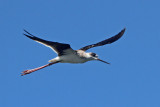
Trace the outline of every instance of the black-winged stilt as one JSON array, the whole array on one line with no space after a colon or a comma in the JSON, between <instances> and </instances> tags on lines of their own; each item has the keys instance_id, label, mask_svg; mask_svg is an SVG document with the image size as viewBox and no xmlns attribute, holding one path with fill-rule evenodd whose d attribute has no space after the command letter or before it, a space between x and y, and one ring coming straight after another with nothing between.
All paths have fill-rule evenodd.
<instances>
[{"instance_id":1,"label":"black-winged stilt","mask_svg":"<svg viewBox=\"0 0 160 107\"><path fill-rule=\"evenodd\" d=\"M107 64L109 64L109 63L98 58L98 55L92 52L84 52L87 50L94 47L101 46L108 44L110 44L116 41L120 38L121 38L125 31L125 27L123 30L116 35L110 38L97 43L96 44L88 45L79 49L80 50L74 50L71 48L69 44L67 44L55 42L44 40L32 35L32 34L25 30L24 31L28 34L23 34L29 38L46 46L49 47L59 55L55 58L48 61L51 62L43 66L33 69L23 71L21 75L23 76L24 75L31 73L40 69L44 68L53 64L60 63L82 63L93 60L97 60L103 62Z\"/></svg>"}]
</instances>

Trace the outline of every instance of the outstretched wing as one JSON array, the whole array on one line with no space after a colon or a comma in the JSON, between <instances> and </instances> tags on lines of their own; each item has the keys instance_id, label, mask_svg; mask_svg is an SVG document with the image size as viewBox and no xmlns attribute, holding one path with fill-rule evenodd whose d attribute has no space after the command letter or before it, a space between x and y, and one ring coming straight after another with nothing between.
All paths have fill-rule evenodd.
<instances>
[{"instance_id":1,"label":"outstretched wing","mask_svg":"<svg viewBox=\"0 0 160 107\"><path fill-rule=\"evenodd\" d=\"M102 41L95 44L89 45L81 48L78 50L81 50L85 51L89 49L94 47L101 46L108 44L110 44L116 41L120 38L121 38L125 31L125 27L123 30L116 35L108 39Z\"/></svg>"},{"instance_id":2,"label":"outstretched wing","mask_svg":"<svg viewBox=\"0 0 160 107\"><path fill-rule=\"evenodd\" d=\"M74 52L74 50L69 46L71 45L67 44L55 42L44 40L35 36L28 32L29 31L23 30L28 34L24 34L24 35L33 40L35 40L35 41L44 45L51 48L53 50L59 55L57 56L60 56L64 54L68 54L64 52L66 52L65 50L68 50L66 51L70 53Z\"/></svg>"}]
</instances>

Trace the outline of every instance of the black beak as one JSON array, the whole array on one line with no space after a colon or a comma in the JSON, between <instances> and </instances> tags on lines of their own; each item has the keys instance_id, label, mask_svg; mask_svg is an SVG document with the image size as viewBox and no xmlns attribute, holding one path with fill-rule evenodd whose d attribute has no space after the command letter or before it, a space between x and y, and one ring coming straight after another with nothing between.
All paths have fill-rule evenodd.
<instances>
[{"instance_id":1,"label":"black beak","mask_svg":"<svg viewBox=\"0 0 160 107\"><path fill-rule=\"evenodd\" d=\"M106 63L107 64L111 64L98 58L96 58L96 60Z\"/></svg>"}]
</instances>

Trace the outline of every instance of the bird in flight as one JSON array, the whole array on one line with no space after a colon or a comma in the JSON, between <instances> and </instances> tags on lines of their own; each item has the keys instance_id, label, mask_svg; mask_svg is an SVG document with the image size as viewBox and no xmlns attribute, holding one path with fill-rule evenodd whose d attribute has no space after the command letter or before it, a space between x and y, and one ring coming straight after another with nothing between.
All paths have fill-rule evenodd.
<instances>
[{"instance_id":1,"label":"bird in flight","mask_svg":"<svg viewBox=\"0 0 160 107\"><path fill-rule=\"evenodd\" d=\"M21 75L23 76L24 75L29 74L33 72L41 69L54 64L59 63L86 63L84 62L95 60L103 62L107 64L109 64L109 63L100 59L99 59L97 54L92 52L85 52L89 49L94 47L101 46L108 44L110 44L116 41L120 38L121 38L125 31L125 27L124 29L120 31L117 35L114 36L97 43L89 45L86 46L81 48L78 50L73 50L70 46L69 44L62 43L49 41L45 40L42 39L35 36L28 32L29 31L24 30L26 34L23 34L27 37L33 40L46 46L50 48L56 53L58 54L58 56L50 60L49 59L49 63L43 66L33 69L23 71Z\"/></svg>"}]
</instances>

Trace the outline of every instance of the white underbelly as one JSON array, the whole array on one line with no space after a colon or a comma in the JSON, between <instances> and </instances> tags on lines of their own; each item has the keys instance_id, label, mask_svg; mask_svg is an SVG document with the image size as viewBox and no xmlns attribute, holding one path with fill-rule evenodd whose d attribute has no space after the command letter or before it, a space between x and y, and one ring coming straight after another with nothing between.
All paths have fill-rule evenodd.
<instances>
[{"instance_id":1,"label":"white underbelly","mask_svg":"<svg viewBox=\"0 0 160 107\"><path fill-rule=\"evenodd\" d=\"M87 61L89 61L85 58L82 58L77 55L72 55L74 54L70 55L65 55L60 57L61 63L83 63Z\"/></svg>"}]
</instances>

